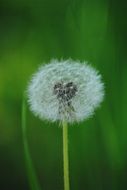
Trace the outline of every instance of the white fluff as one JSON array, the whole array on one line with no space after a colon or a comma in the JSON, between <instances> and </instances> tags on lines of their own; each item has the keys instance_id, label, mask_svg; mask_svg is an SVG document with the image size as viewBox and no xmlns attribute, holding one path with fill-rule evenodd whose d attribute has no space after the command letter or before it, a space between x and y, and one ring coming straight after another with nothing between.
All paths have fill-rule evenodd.
<instances>
[{"instance_id":1,"label":"white fluff","mask_svg":"<svg viewBox=\"0 0 127 190\"><path fill-rule=\"evenodd\" d=\"M104 86L101 81L101 77L96 70L85 62L80 63L80 61L74 61L70 59L68 60L63 60L59 61L52 59L49 64L43 65L40 68L33 76L28 86L28 91L27 89L28 96L28 100L30 107L31 111L37 116L42 119L45 119L53 121L60 121L65 120L70 123L79 122L86 119L91 116L94 112L95 108L97 108L102 101L104 96ZM54 85L61 81L65 84L69 82L73 82L77 87L77 91L75 95L71 100L71 106L73 106L73 111L66 104L64 108L63 104L61 113L59 113L60 105L57 96L53 93Z\"/></svg>"}]
</instances>

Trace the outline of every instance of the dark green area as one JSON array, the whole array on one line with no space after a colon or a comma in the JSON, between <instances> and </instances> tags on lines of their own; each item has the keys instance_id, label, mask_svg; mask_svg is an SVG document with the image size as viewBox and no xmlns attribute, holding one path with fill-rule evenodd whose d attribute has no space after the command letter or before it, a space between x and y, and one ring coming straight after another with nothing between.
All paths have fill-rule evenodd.
<instances>
[{"instance_id":1,"label":"dark green area","mask_svg":"<svg viewBox=\"0 0 127 190\"><path fill-rule=\"evenodd\" d=\"M22 137L21 122L22 95L32 74L42 62L47 62L52 58L69 58L82 60L87 60L101 72L105 85L106 97L102 105L96 112L93 118L78 125L70 126L69 131L70 170L71 190L127 190L127 91L127 2L123 0L119 1L111 0L109 1L103 0L32 0L0 0L0 97L1 101L0 110L0 190L29 190L28 181L24 158ZM31 154L37 174L43 190L63 190L62 146L62 130L57 124L45 123L34 117L27 108L27 116L28 138Z\"/></svg>"}]
</instances>

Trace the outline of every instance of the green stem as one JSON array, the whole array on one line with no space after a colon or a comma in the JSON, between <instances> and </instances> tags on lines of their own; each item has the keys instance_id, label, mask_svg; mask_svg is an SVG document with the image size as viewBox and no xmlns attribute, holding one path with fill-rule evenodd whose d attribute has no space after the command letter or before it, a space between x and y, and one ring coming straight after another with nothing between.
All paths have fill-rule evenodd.
<instances>
[{"instance_id":1,"label":"green stem","mask_svg":"<svg viewBox=\"0 0 127 190\"><path fill-rule=\"evenodd\" d=\"M70 189L69 178L69 165L68 150L68 129L67 122L65 121L63 121L62 125L63 123L63 163L64 177L64 190L68 190Z\"/></svg>"},{"instance_id":2,"label":"green stem","mask_svg":"<svg viewBox=\"0 0 127 190\"><path fill-rule=\"evenodd\" d=\"M34 168L32 160L30 154L27 140L26 129L26 108L25 97L23 97L22 108L22 133L23 137L24 153L26 165L28 176L30 187L31 190L41 190L40 186L38 182L38 181Z\"/></svg>"}]
</instances>

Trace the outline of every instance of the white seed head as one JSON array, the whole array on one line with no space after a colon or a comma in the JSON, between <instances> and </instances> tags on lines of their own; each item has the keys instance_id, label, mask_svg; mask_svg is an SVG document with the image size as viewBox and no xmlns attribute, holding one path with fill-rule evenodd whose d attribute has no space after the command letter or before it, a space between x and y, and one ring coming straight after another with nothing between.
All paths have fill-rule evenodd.
<instances>
[{"instance_id":1,"label":"white seed head","mask_svg":"<svg viewBox=\"0 0 127 190\"><path fill-rule=\"evenodd\" d=\"M33 76L28 86L28 91L27 89L28 96L28 100L30 107L31 111L42 119L45 119L53 121L61 121L65 120L70 123L77 122L84 120L93 115L95 109L99 106L103 99L104 95L104 86L101 81L101 77L96 70L85 62L81 63L78 61L74 61L70 59L68 60L60 60L62 61L55 60L51 60L49 64L43 65Z\"/></svg>"}]
</instances>

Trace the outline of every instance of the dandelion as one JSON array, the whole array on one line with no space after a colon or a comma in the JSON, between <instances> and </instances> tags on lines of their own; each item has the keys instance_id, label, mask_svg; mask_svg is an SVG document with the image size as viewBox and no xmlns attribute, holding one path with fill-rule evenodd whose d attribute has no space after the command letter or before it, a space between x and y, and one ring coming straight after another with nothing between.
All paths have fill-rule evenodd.
<instances>
[{"instance_id":1,"label":"dandelion","mask_svg":"<svg viewBox=\"0 0 127 190\"><path fill-rule=\"evenodd\" d=\"M65 190L69 190L69 180L68 157L67 128L67 123L80 122L88 118L93 115L95 109L99 106L103 99L104 95L104 86L101 80L101 76L96 69L89 65L85 62L81 63L80 61L74 61L70 59L68 60L60 60L62 61L55 60L51 60L49 64L43 65L38 70L33 76L28 86L28 101L32 112L41 119L44 120L44 119L49 120L53 122L58 121L63 124L63 150L64 172L64 184Z\"/></svg>"},{"instance_id":2,"label":"dandelion","mask_svg":"<svg viewBox=\"0 0 127 190\"><path fill-rule=\"evenodd\" d=\"M104 93L103 89L104 89L103 83L101 81L101 77L95 69L90 66L85 62L81 64L79 61L75 61L68 59L70 60L61 61L55 60L51 60L50 64L45 65L40 68L37 73L34 74L29 84L28 91L29 100L30 108L34 114L42 119L46 119L52 121L52 122L57 121L62 121L66 120L67 123L79 122L84 120L93 115L95 108L97 108L103 99Z\"/></svg>"}]
</instances>

